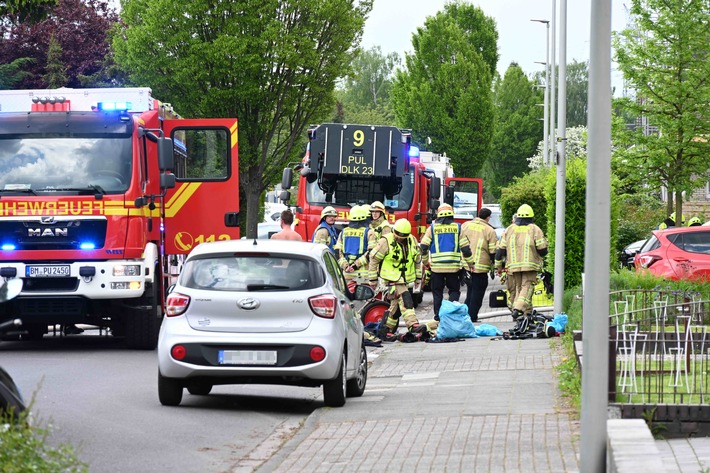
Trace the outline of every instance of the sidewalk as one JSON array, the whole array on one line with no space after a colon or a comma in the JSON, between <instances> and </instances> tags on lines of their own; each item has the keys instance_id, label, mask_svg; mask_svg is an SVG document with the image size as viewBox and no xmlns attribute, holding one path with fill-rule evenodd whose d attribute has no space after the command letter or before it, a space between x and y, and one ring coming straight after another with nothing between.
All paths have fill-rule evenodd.
<instances>
[{"instance_id":1,"label":"sidewalk","mask_svg":"<svg viewBox=\"0 0 710 473\"><path fill-rule=\"evenodd\" d=\"M383 348L368 348L371 364L366 392L361 398L348 398L346 406L338 409L322 408L314 412L295 436L257 470L261 472L414 471L483 472L579 472L578 455L579 422L575 412L570 412L561 404L555 368L562 355L559 339L499 340L479 338L452 343L386 343ZM490 316L501 311L488 308L486 296L478 321L495 325L503 331L513 327L510 315ZM431 294L426 293L424 303L416 309L420 320L432 319ZM499 284L490 284L489 289L498 289Z\"/></svg>"}]
</instances>

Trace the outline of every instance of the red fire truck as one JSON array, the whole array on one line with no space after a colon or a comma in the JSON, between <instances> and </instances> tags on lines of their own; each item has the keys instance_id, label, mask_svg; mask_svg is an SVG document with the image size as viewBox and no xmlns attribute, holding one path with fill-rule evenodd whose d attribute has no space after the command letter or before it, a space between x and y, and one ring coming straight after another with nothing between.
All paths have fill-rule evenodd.
<instances>
[{"instance_id":1,"label":"red fire truck","mask_svg":"<svg viewBox=\"0 0 710 473\"><path fill-rule=\"evenodd\" d=\"M306 240L310 241L320 221L320 213L325 206L332 206L338 210L337 227L346 225L351 206L381 201L385 205L390 223L404 217L411 222L414 236L421 238L435 214L443 188L444 201L458 207L461 201L467 208L476 210L482 206L482 180L478 178L455 178L448 160L431 159L421 160L419 149L411 140L411 131L389 126L338 124L313 125L308 131L309 141L305 157L294 169L300 173L295 213L298 222L294 229ZM290 167L284 170L281 200L287 203L290 199L293 171Z\"/></svg>"},{"instance_id":2,"label":"red fire truck","mask_svg":"<svg viewBox=\"0 0 710 473\"><path fill-rule=\"evenodd\" d=\"M309 140L305 157L295 168L286 168L283 175L281 201L289 203L294 169L300 173L295 210L297 221L295 229L305 240L310 241L319 223L322 209L326 206L333 206L338 212L336 227L341 228L347 224L351 206L380 201L385 205L390 223L404 217L411 222L413 234L420 240L434 217L443 191L444 201L454 206L456 220L460 222L473 218L482 204L482 180L478 178L456 178L447 158L426 152L421 160L419 149L411 140L411 131L389 126L338 124L321 124L308 129ZM380 300L369 302L360 312L365 323L378 321L390 304ZM415 295L415 302L421 302L421 293ZM459 207L466 211L458 212Z\"/></svg>"},{"instance_id":3,"label":"red fire truck","mask_svg":"<svg viewBox=\"0 0 710 473\"><path fill-rule=\"evenodd\" d=\"M113 335L124 336L129 348L154 349L163 313L164 292L178 272L183 256L201 242L239 238L237 119L184 120L167 104L153 98L149 88L109 88L0 91L0 277L7 279L21 278L24 284L21 296L0 308L0 321L21 316L24 330L20 337L40 340L50 327L87 324L110 330Z\"/></svg>"}]
</instances>

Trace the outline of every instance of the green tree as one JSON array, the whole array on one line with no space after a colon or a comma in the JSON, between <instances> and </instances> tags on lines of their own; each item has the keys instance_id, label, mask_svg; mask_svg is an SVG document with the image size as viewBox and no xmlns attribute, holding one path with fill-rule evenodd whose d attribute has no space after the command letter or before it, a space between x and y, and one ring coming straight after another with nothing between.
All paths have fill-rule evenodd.
<instances>
[{"instance_id":1,"label":"green tree","mask_svg":"<svg viewBox=\"0 0 710 473\"><path fill-rule=\"evenodd\" d=\"M710 145L706 138L710 130L710 64L707 45L710 20L710 0L632 0L630 11L635 21L635 27L624 30L615 37L616 60L627 81L636 92L636 101L621 102L622 106L638 118L635 131L623 131L634 136L621 139L633 142L633 146L617 152L627 161L628 167L653 188L658 189L665 186L675 199L669 198L668 211L681 215L682 191L691 191L707 180L707 171L710 166Z\"/></svg>"},{"instance_id":2,"label":"green tree","mask_svg":"<svg viewBox=\"0 0 710 473\"><path fill-rule=\"evenodd\" d=\"M367 50L360 50L352 64L352 72L343 80L343 87L336 92L336 109L333 121L339 123L356 123L378 125L394 125L394 112L389 95L393 80L393 70L400 62L399 56L394 52L384 56L379 45Z\"/></svg>"},{"instance_id":3,"label":"green tree","mask_svg":"<svg viewBox=\"0 0 710 473\"><path fill-rule=\"evenodd\" d=\"M65 67L66 87L81 87L80 76L94 74L104 67L104 62L109 50L108 33L118 20L118 16L107 0L60 0L45 19L36 24L28 22L12 23L3 23L0 37L0 64L9 64L19 58L29 58L33 61L27 64L25 76L14 86L18 88L36 89L49 87L43 77L55 77L47 69L48 64L57 65L56 60L48 61L50 41L54 38L60 48L61 61Z\"/></svg>"},{"instance_id":4,"label":"green tree","mask_svg":"<svg viewBox=\"0 0 710 473\"><path fill-rule=\"evenodd\" d=\"M541 120L542 108L536 105L543 101L542 94L526 76L518 64L512 63L506 72L503 80L497 83L494 92L495 122L489 162L491 173L486 183L486 187L496 198L500 198L500 188L512 182L513 178L522 175L528 171L528 160L535 152L539 141L543 134L543 124Z\"/></svg>"},{"instance_id":5,"label":"green tree","mask_svg":"<svg viewBox=\"0 0 710 473\"><path fill-rule=\"evenodd\" d=\"M447 3L443 11L427 18L423 27L418 28L412 37L413 53L405 55L406 70L397 71L392 96L397 122L400 126L411 128L415 140L423 143L431 139L430 151L447 154L451 159L457 174L461 176L477 176L481 171L482 165L488 156L493 129L492 79L498 58L497 47L498 33L493 19L485 15L480 8L466 3Z\"/></svg>"},{"instance_id":6,"label":"green tree","mask_svg":"<svg viewBox=\"0 0 710 473\"><path fill-rule=\"evenodd\" d=\"M134 82L152 87L158 97L171 103L186 117L237 117L239 121L240 188L246 203L246 236L256 237L260 196L269 185L278 180L284 166L303 151L298 145L306 140L306 127L329 115L332 109L335 80L348 73L353 56L353 50L360 42L364 22L372 7L372 1L330 0L238 0L227 2L200 0L182 3L171 0L124 0L122 6L123 26L113 40L116 62L126 70L132 71L130 78Z\"/></svg>"},{"instance_id":7,"label":"green tree","mask_svg":"<svg viewBox=\"0 0 710 473\"><path fill-rule=\"evenodd\" d=\"M35 23L45 18L48 13L56 6L59 0L0 0L0 23L6 24L9 23Z\"/></svg>"},{"instance_id":8,"label":"green tree","mask_svg":"<svg viewBox=\"0 0 710 473\"><path fill-rule=\"evenodd\" d=\"M55 36L52 36L48 45L47 58L46 73L43 78L49 88L58 88L66 86L68 79L66 73L66 67L62 61L62 48Z\"/></svg>"},{"instance_id":9,"label":"green tree","mask_svg":"<svg viewBox=\"0 0 710 473\"><path fill-rule=\"evenodd\" d=\"M587 61L581 62L574 60L566 67L566 119L568 127L587 127L588 103L588 65Z\"/></svg>"},{"instance_id":10,"label":"green tree","mask_svg":"<svg viewBox=\"0 0 710 473\"><path fill-rule=\"evenodd\" d=\"M31 75L26 69L32 62L32 59L28 58L18 58L7 64L0 64L0 90L8 90L17 88L17 84L21 82L25 78Z\"/></svg>"}]
</instances>

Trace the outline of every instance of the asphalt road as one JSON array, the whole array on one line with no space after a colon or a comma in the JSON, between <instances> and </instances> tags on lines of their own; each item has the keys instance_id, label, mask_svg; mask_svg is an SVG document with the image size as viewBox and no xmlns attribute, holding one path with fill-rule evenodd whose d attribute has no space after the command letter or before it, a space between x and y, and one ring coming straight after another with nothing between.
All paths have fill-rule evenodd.
<instances>
[{"instance_id":1,"label":"asphalt road","mask_svg":"<svg viewBox=\"0 0 710 473\"><path fill-rule=\"evenodd\" d=\"M271 386L216 386L210 396L192 396L186 390L181 407L160 406L157 395L157 356L155 351L126 350L118 340L87 333L81 335L60 338L47 336L40 342L0 342L0 363L13 377L28 402L32 399L32 411L36 423L50 429L50 443L70 443L78 448L80 458L88 464L90 472L221 472L243 469L249 471L269 457L315 409L322 407L321 389Z\"/></svg>"}]
</instances>

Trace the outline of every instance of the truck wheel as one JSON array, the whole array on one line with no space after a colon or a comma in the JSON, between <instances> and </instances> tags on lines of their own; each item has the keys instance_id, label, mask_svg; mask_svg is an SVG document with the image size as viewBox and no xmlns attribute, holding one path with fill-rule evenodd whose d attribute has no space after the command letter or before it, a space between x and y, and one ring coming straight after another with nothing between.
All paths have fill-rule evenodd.
<instances>
[{"instance_id":1,"label":"truck wheel","mask_svg":"<svg viewBox=\"0 0 710 473\"><path fill-rule=\"evenodd\" d=\"M131 310L126 314L125 325L125 342L129 348L137 349L152 350L156 348L162 316L162 307L161 305L162 295L157 271L156 274L156 282L146 284L146 290L144 296L138 299L138 304L142 307ZM144 309L143 307L149 307L149 309Z\"/></svg>"},{"instance_id":2,"label":"truck wheel","mask_svg":"<svg viewBox=\"0 0 710 473\"><path fill-rule=\"evenodd\" d=\"M158 376L158 393L160 404L168 406L178 406L182 400L183 392L183 386L178 380L170 378L163 377L159 371Z\"/></svg>"}]
</instances>

